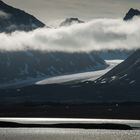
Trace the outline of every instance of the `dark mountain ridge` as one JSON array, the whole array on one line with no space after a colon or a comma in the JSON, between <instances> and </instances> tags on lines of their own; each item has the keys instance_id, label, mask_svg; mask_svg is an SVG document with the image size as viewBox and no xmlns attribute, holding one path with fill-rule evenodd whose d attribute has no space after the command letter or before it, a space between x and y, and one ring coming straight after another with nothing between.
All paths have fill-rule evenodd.
<instances>
[{"instance_id":1,"label":"dark mountain ridge","mask_svg":"<svg viewBox=\"0 0 140 140\"><path fill-rule=\"evenodd\" d=\"M62 26L69 26L75 24L84 23L84 21L80 20L81 19L71 17L71 18L64 19L66 20L64 21L60 24L60 28Z\"/></svg>"},{"instance_id":2,"label":"dark mountain ridge","mask_svg":"<svg viewBox=\"0 0 140 140\"><path fill-rule=\"evenodd\" d=\"M140 83L140 50L138 50L127 59L122 63L117 66L102 77L97 80L96 82L114 84L124 85L128 85L128 86L132 84L137 85Z\"/></svg>"},{"instance_id":3,"label":"dark mountain ridge","mask_svg":"<svg viewBox=\"0 0 140 140\"><path fill-rule=\"evenodd\" d=\"M103 59L102 59L97 55L93 53L76 53L56 52L51 52L31 51L18 51L16 52L0 52L0 66L1 70L0 73L0 84L3 84L17 82L23 80L29 80L33 78L44 78L48 77L74 73L89 71L93 71L97 70L104 69L108 66Z\"/></svg>"},{"instance_id":4,"label":"dark mountain ridge","mask_svg":"<svg viewBox=\"0 0 140 140\"><path fill-rule=\"evenodd\" d=\"M2 102L9 102L7 101L14 102L22 102L29 101L43 103L51 102L60 103L106 103L119 102L117 103L126 102L140 102L140 85L139 87L140 79L140 50L138 50L122 63L113 69L102 77L95 81L87 81L78 83L74 83L65 85L60 84L44 85L34 85L21 88L10 89L4 90L0 90L1 98ZM13 97L13 94L16 100L11 101L11 97Z\"/></svg>"},{"instance_id":5,"label":"dark mountain ridge","mask_svg":"<svg viewBox=\"0 0 140 140\"><path fill-rule=\"evenodd\" d=\"M133 19L133 17L138 16L140 16L140 11L136 9L131 8L125 16L124 19L126 21Z\"/></svg>"},{"instance_id":6,"label":"dark mountain ridge","mask_svg":"<svg viewBox=\"0 0 140 140\"><path fill-rule=\"evenodd\" d=\"M30 31L35 29L40 28L45 26L46 25L33 16L27 13L22 10L18 9L8 5L2 1L0 1L0 32L10 32L18 30L23 31Z\"/></svg>"}]
</instances>

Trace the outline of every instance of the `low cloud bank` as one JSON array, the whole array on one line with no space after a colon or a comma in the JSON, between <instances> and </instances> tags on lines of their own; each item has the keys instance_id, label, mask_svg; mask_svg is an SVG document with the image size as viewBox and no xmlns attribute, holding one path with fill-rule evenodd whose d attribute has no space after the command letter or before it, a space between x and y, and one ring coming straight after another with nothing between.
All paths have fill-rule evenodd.
<instances>
[{"instance_id":1,"label":"low cloud bank","mask_svg":"<svg viewBox=\"0 0 140 140\"><path fill-rule=\"evenodd\" d=\"M140 18L135 18L134 20L126 22L120 19L96 19L90 22L86 23L79 24L73 25L69 27L62 27L57 29L53 29L45 28L35 30L31 32L25 33L27 32L15 32L11 34L7 34L3 33L0 34L0 51L22 51L29 50L50 51L75 52L79 52L83 51L87 52L97 50L107 50L122 49L131 50L140 48Z\"/></svg>"}]
</instances>

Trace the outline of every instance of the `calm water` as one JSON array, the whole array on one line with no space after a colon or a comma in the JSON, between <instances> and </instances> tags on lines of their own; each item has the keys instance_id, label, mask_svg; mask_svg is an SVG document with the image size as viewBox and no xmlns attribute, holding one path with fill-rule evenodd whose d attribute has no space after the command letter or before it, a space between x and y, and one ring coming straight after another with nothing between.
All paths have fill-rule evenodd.
<instances>
[{"instance_id":1,"label":"calm water","mask_svg":"<svg viewBox=\"0 0 140 140\"><path fill-rule=\"evenodd\" d=\"M137 126L139 126L140 128L140 120L121 120L117 119L119 120L115 119L81 119L69 118L71 119L63 118L0 118L0 121L16 122L18 123L33 124L55 124L60 123L58 124L63 123L114 123L125 124L136 127Z\"/></svg>"},{"instance_id":2,"label":"calm water","mask_svg":"<svg viewBox=\"0 0 140 140\"><path fill-rule=\"evenodd\" d=\"M128 131L122 130L103 130L77 129L69 129L49 128L11 128L13 129L7 128L0 128L0 140L140 140L140 130L126 130ZM100 119L65 119L55 118L57 119L49 118L0 118L0 121L7 121L23 123L46 124L68 123L116 123L127 124L133 126L140 126L140 121L138 120L120 120Z\"/></svg>"},{"instance_id":3,"label":"calm water","mask_svg":"<svg viewBox=\"0 0 140 140\"><path fill-rule=\"evenodd\" d=\"M38 128L33 129L29 128L19 129L20 128L15 129L11 129L5 128L7 129L0 129L0 140L140 140L140 131L138 130L125 131L103 130L93 130L75 129L56 129Z\"/></svg>"}]
</instances>

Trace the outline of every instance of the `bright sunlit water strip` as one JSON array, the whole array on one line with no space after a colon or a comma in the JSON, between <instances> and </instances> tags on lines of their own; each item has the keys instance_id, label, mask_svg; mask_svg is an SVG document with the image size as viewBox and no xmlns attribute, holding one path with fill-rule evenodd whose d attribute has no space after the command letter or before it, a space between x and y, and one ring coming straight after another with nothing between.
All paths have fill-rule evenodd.
<instances>
[{"instance_id":1,"label":"bright sunlit water strip","mask_svg":"<svg viewBox=\"0 0 140 140\"><path fill-rule=\"evenodd\" d=\"M112 123L125 124L136 127L136 126L138 127L139 126L140 128L140 120L129 120L113 119L86 119L82 118L84 119L67 118L0 118L0 121L13 122L28 124L56 124L60 123L58 124L63 123L83 123L96 124L100 123L98 124L105 123Z\"/></svg>"}]
</instances>

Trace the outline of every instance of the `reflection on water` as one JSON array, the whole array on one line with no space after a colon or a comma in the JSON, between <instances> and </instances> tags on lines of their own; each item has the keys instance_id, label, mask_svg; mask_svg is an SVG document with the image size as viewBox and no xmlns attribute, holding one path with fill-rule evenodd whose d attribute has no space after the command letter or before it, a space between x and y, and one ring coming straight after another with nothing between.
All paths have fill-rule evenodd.
<instances>
[{"instance_id":1,"label":"reflection on water","mask_svg":"<svg viewBox=\"0 0 140 140\"><path fill-rule=\"evenodd\" d=\"M126 124L134 127L138 126L137 127L139 126L140 128L140 120L121 120L117 119L119 120L115 119L80 119L68 118L70 119L64 118L0 118L0 121L2 121L15 122L29 124L27 123L32 124L50 124L65 123L91 123L89 124L94 123L92 124L97 123L95 124L100 123L111 123Z\"/></svg>"}]
</instances>

